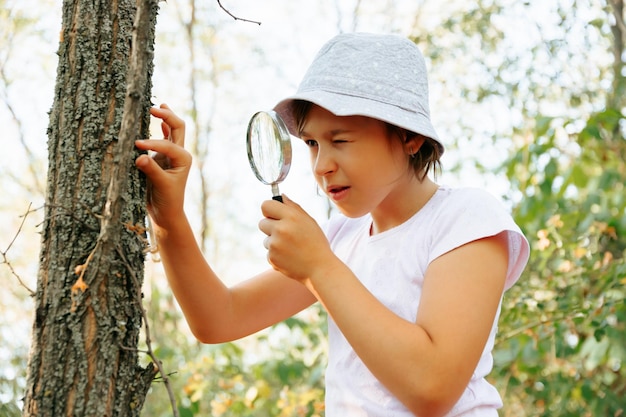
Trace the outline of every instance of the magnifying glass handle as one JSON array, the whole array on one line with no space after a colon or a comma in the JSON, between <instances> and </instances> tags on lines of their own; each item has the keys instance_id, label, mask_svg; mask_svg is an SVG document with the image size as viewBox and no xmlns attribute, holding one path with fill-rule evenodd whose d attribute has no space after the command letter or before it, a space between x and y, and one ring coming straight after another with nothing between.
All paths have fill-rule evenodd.
<instances>
[{"instance_id":1,"label":"magnifying glass handle","mask_svg":"<svg viewBox=\"0 0 626 417\"><path fill-rule=\"evenodd\" d=\"M283 201L282 197L279 190L278 185L277 183L273 183L272 185L271 183L272 193L273 195L272 199L278 201L282 203Z\"/></svg>"}]
</instances>

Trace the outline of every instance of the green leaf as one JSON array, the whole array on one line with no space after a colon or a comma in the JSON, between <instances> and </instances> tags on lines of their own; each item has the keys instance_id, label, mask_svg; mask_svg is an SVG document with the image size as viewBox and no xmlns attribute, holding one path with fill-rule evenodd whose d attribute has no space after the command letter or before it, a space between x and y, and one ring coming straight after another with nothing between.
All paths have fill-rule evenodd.
<instances>
[{"instance_id":1,"label":"green leaf","mask_svg":"<svg viewBox=\"0 0 626 417\"><path fill-rule=\"evenodd\" d=\"M583 188L587 186L589 178L586 174L582 166L578 164L574 164L571 170L571 178L574 185L578 188Z\"/></svg>"}]
</instances>

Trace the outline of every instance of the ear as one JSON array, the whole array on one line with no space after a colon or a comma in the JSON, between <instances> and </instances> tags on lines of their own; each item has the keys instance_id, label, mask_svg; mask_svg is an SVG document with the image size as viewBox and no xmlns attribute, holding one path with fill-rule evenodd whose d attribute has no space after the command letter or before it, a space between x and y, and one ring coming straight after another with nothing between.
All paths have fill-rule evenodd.
<instances>
[{"instance_id":1,"label":"ear","mask_svg":"<svg viewBox=\"0 0 626 417\"><path fill-rule=\"evenodd\" d=\"M404 148L407 155L412 156L416 154L424 143L426 138L419 134L413 134L407 137L404 144Z\"/></svg>"}]
</instances>

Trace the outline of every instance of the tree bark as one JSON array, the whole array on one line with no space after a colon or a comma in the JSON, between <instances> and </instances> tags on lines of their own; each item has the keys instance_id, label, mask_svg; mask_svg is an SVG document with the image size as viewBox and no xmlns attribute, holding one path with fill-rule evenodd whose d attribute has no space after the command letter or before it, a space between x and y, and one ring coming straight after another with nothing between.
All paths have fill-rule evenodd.
<instances>
[{"instance_id":1,"label":"tree bark","mask_svg":"<svg viewBox=\"0 0 626 417\"><path fill-rule=\"evenodd\" d=\"M156 0L64 0L63 17L55 92L48 130L49 164L45 213L35 305L36 309L23 412L23 416L138 416L156 371L154 364L140 367L138 346L143 314L140 294L146 245L143 223L145 216L145 181L134 167L134 140L148 135L154 31L158 6Z\"/></svg>"}]
</instances>

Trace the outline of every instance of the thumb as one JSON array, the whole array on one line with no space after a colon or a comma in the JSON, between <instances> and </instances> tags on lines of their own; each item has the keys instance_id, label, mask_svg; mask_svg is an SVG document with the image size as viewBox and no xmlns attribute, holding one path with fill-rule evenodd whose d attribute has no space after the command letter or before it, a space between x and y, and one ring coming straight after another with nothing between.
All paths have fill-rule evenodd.
<instances>
[{"instance_id":1,"label":"thumb","mask_svg":"<svg viewBox=\"0 0 626 417\"><path fill-rule=\"evenodd\" d=\"M156 161L148 155L144 154L139 156L135 161L135 166L141 171L153 182L158 179L159 174L162 174L163 171Z\"/></svg>"},{"instance_id":2,"label":"thumb","mask_svg":"<svg viewBox=\"0 0 626 417\"><path fill-rule=\"evenodd\" d=\"M301 209L301 206L289 198L286 194L282 194L283 202L285 204L289 206Z\"/></svg>"}]
</instances>

